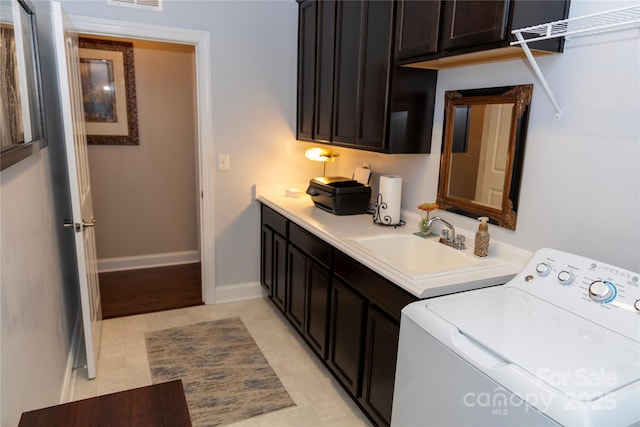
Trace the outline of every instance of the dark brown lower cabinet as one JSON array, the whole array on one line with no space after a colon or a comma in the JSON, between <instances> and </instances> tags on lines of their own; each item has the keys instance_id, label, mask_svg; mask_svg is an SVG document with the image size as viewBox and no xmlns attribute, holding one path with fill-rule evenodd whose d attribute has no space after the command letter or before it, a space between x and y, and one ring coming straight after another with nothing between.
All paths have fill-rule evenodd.
<instances>
[{"instance_id":1,"label":"dark brown lower cabinet","mask_svg":"<svg viewBox=\"0 0 640 427\"><path fill-rule=\"evenodd\" d=\"M274 232L273 239L273 268L272 299L279 308L284 311L285 307L286 293L286 261L287 251L286 253L287 242L285 238Z\"/></svg>"},{"instance_id":2,"label":"dark brown lower cabinet","mask_svg":"<svg viewBox=\"0 0 640 427\"><path fill-rule=\"evenodd\" d=\"M378 425L390 425L391 416L399 335L399 326L380 311L374 306L369 306L367 318L362 392L359 401Z\"/></svg>"},{"instance_id":3,"label":"dark brown lower cabinet","mask_svg":"<svg viewBox=\"0 0 640 427\"><path fill-rule=\"evenodd\" d=\"M287 271L286 267L287 253L288 221L286 218L265 205L261 205L261 284L266 290L268 295L283 312L285 308L286 290L286 277Z\"/></svg>"},{"instance_id":4,"label":"dark brown lower cabinet","mask_svg":"<svg viewBox=\"0 0 640 427\"><path fill-rule=\"evenodd\" d=\"M264 205L262 211L262 282L272 300L372 421L378 426L389 426L391 415L399 332L400 309L417 298L306 230Z\"/></svg>"},{"instance_id":5,"label":"dark brown lower cabinet","mask_svg":"<svg viewBox=\"0 0 640 427\"><path fill-rule=\"evenodd\" d=\"M286 258L286 239L278 234L271 228L263 225L261 243L262 247L261 260L261 283L267 292L269 296L283 312L285 308Z\"/></svg>"},{"instance_id":6,"label":"dark brown lower cabinet","mask_svg":"<svg viewBox=\"0 0 640 427\"><path fill-rule=\"evenodd\" d=\"M333 347L340 348L341 358L335 357L340 363L333 363L349 374L347 377L360 386L350 390L357 401L373 422L381 427L390 425L392 407L399 333L399 324L402 307L418 299L342 252L335 250L333 269L334 273L331 312L330 355ZM351 368L347 361L358 360L358 377L354 376L347 368ZM337 304L343 308L337 311L333 304ZM343 332L334 337L334 331ZM349 331L341 331L346 327ZM344 313L341 318L340 312Z\"/></svg>"},{"instance_id":7,"label":"dark brown lower cabinet","mask_svg":"<svg viewBox=\"0 0 640 427\"><path fill-rule=\"evenodd\" d=\"M288 248L287 257L287 298L285 314L292 324L306 340L321 358L326 357L327 327L330 281L329 272L299 249L290 244Z\"/></svg>"},{"instance_id":8,"label":"dark brown lower cabinet","mask_svg":"<svg viewBox=\"0 0 640 427\"><path fill-rule=\"evenodd\" d=\"M329 354L327 362L335 374L342 383L354 396L358 396L361 377L361 367L363 338L366 309L366 300L338 279L334 278L332 284L331 301L330 305L331 309L329 341Z\"/></svg>"},{"instance_id":9,"label":"dark brown lower cabinet","mask_svg":"<svg viewBox=\"0 0 640 427\"><path fill-rule=\"evenodd\" d=\"M265 225L263 219L263 224L261 228L261 285L266 291L268 295L271 295L273 284L273 237L274 233L272 229Z\"/></svg>"},{"instance_id":10,"label":"dark brown lower cabinet","mask_svg":"<svg viewBox=\"0 0 640 427\"><path fill-rule=\"evenodd\" d=\"M309 344L323 359L326 358L328 321L329 309L330 275L328 271L308 257L307 262L307 273L306 306L304 329L304 336Z\"/></svg>"},{"instance_id":11,"label":"dark brown lower cabinet","mask_svg":"<svg viewBox=\"0 0 640 427\"><path fill-rule=\"evenodd\" d=\"M306 264L307 256L295 247L290 245L287 251L287 278L288 296L286 306L285 314L294 327L301 333L303 333L305 312L306 276Z\"/></svg>"}]
</instances>

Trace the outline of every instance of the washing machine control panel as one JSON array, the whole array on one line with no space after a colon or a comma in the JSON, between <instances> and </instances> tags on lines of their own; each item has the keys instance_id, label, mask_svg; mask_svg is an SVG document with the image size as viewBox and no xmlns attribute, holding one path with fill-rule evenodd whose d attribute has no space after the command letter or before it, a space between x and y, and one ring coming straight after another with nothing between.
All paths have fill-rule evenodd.
<instances>
[{"instance_id":1,"label":"washing machine control panel","mask_svg":"<svg viewBox=\"0 0 640 427\"><path fill-rule=\"evenodd\" d=\"M640 274L580 256L548 248L544 248L537 251L523 270L505 285L520 288L548 302L640 341Z\"/></svg>"}]
</instances>

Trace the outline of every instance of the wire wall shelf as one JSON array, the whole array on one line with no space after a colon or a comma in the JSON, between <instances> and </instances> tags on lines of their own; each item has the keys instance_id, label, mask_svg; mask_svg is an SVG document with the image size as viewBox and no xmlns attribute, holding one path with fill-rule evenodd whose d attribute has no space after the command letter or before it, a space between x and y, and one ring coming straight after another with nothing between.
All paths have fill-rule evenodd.
<instances>
[{"instance_id":1,"label":"wire wall shelf","mask_svg":"<svg viewBox=\"0 0 640 427\"><path fill-rule=\"evenodd\" d=\"M516 37L520 34L523 35L523 40L518 40L511 42L511 45L519 45L526 43L544 40L552 38L590 35L605 32L632 28L640 25L640 4L613 10L587 15L529 27L511 31Z\"/></svg>"},{"instance_id":2,"label":"wire wall shelf","mask_svg":"<svg viewBox=\"0 0 640 427\"><path fill-rule=\"evenodd\" d=\"M612 10L538 25L515 30L511 33L517 38L509 44L513 46L521 46L533 69L556 110L555 120L561 120L561 109L529 48L528 43L561 37L569 38L579 36L583 36L633 28L640 26L640 4Z\"/></svg>"}]
</instances>

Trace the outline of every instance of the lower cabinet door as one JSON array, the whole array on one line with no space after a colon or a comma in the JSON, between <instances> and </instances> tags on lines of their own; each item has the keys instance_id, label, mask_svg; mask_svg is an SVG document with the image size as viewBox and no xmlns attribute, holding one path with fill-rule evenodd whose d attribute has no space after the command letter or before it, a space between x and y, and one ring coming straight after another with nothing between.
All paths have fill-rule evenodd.
<instances>
[{"instance_id":1,"label":"lower cabinet door","mask_svg":"<svg viewBox=\"0 0 640 427\"><path fill-rule=\"evenodd\" d=\"M268 295L272 296L273 270L273 240L274 232L268 227L263 225L261 231L261 284L265 289Z\"/></svg>"},{"instance_id":2,"label":"lower cabinet door","mask_svg":"<svg viewBox=\"0 0 640 427\"><path fill-rule=\"evenodd\" d=\"M289 244L287 255L287 283L288 293L285 314L296 329L301 333L303 333L305 311L305 305L307 265L307 256L295 247Z\"/></svg>"},{"instance_id":3,"label":"lower cabinet door","mask_svg":"<svg viewBox=\"0 0 640 427\"><path fill-rule=\"evenodd\" d=\"M390 426L391 417L399 334L399 328L396 324L374 307L370 305L368 310L367 321L364 370L363 375L363 385L362 394L359 399L361 404L366 408L370 416L381 426Z\"/></svg>"},{"instance_id":4,"label":"lower cabinet door","mask_svg":"<svg viewBox=\"0 0 640 427\"><path fill-rule=\"evenodd\" d=\"M366 300L352 290L338 279L334 279L332 283L331 300L330 333L330 340L329 353L327 361L334 373L343 384L354 396L358 396L361 376L362 347L364 335L364 319L366 308Z\"/></svg>"},{"instance_id":5,"label":"lower cabinet door","mask_svg":"<svg viewBox=\"0 0 640 427\"><path fill-rule=\"evenodd\" d=\"M273 272L272 292L271 297L275 304L283 311L285 311L286 291L286 280L287 242L285 238L276 233L273 234L272 264Z\"/></svg>"},{"instance_id":6,"label":"lower cabinet door","mask_svg":"<svg viewBox=\"0 0 640 427\"><path fill-rule=\"evenodd\" d=\"M327 270L309 258L307 261L307 292L306 313L304 331L304 335L311 347L324 359L326 358L328 320L328 315L330 283L330 277Z\"/></svg>"}]
</instances>

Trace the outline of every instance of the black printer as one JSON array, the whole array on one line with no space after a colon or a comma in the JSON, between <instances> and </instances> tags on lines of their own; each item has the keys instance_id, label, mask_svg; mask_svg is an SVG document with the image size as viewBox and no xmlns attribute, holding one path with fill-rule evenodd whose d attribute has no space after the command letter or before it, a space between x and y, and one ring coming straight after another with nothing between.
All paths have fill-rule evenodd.
<instances>
[{"instance_id":1,"label":"black printer","mask_svg":"<svg viewBox=\"0 0 640 427\"><path fill-rule=\"evenodd\" d=\"M371 194L371 187L355 180L344 177L318 177L312 179L307 189L306 193L310 195L316 207L332 213L336 215L346 215L361 214L365 213L369 205Z\"/></svg>"}]
</instances>

